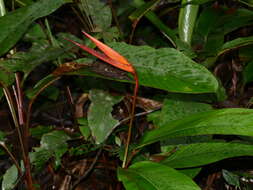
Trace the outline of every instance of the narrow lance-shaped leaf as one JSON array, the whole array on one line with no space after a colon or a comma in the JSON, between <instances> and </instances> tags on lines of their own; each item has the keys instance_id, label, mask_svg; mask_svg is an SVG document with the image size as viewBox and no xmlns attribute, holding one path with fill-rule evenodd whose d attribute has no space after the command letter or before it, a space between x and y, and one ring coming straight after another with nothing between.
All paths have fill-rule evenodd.
<instances>
[{"instance_id":1,"label":"narrow lance-shaped leaf","mask_svg":"<svg viewBox=\"0 0 253 190\"><path fill-rule=\"evenodd\" d=\"M247 109L234 108L232 109L223 109L195 114L173 122L171 122L159 128L146 132L139 143L139 147L141 147L151 143L169 138L183 137L187 136L206 135L211 134L234 135L238 135L253 136L253 110Z\"/></svg>"},{"instance_id":2,"label":"narrow lance-shaped leaf","mask_svg":"<svg viewBox=\"0 0 253 190\"><path fill-rule=\"evenodd\" d=\"M224 142L210 142L206 143L199 143L187 145L179 146L177 150L167 158L163 160L162 161L161 163L174 168L183 168L200 166L218 161L228 158L242 156L253 156L253 152L252 145L250 144L244 144L237 142L230 142L232 143Z\"/></svg>"},{"instance_id":3,"label":"narrow lance-shaped leaf","mask_svg":"<svg viewBox=\"0 0 253 190\"><path fill-rule=\"evenodd\" d=\"M253 44L253 36L248 36L250 37L244 37L235 39L227 42L223 44L223 46L221 48L220 52L217 54L220 55L228 51L238 48L249 45Z\"/></svg>"},{"instance_id":4,"label":"narrow lance-shaped leaf","mask_svg":"<svg viewBox=\"0 0 253 190\"><path fill-rule=\"evenodd\" d=\"M176 100L170 99L165 99L163 103L163 107L162 107L161 111L159 111L149 114L148 119L153 121L154 125L158 127L166 126L166 124L175 120L179 120L185 117L196 113L208 111L212 110L212 109L211 105L202 103L187 101Z\"/></svg>"},{"instance_id":5,"label":"narrow lance-shaped leaf","mask_svg":"<svg viewBox=\"0 0 253 190\"><path fill-rule=\"evenodd\" d=\"M73 43L87 52L96 57L106 62L107 63L112 65L118 68L123 70L134 74L135 72L134 68L133 67L125 58L108 46L104 44L95 38L94 38L85 32L82 33L89 38L92 42L96 44L101 51L105 53L105 55L86 46L71 40L67 39L69 41Z\"/></svg>"},{"instance_id":6,"label":"narrow lance-shaped leaf","mask_svg":"<svg viewBox=\"0 0 253 190\"><path fill-rule=\"evenodd\" d=\"M239 0L239 2L240 2L247 5L248 6L253 7L253 0Z\"/></svg>"},{"instance_id":7,"label":"narrow lance-shaped leaf","mask_svg":"<svg viewBox=\"0 0 253 190\"><path fill-rule=\"evenodd\" d=\"M119 180L123 182L124 185L127 190L180 190L184 189L185 190L200 190L200 188L187 176L171 168L164 165L152 162L145 161L141 162L137 162L136 164L132 165L127 169L123 169L119 168L118 171L118 176Z\"/></svg>"},{"instance_id":8,"label":"narrow lance-shaped leaf","mask_svg":"<svg viewBox=\"0 0 253 190\"><path fill-rule=\"evenodd\" d=\"M130 20L135 21L135 22L140 20L145 14L157 5L157 3L160 3L158 2L162 0L154 0L146 3L142 1L139 2L139 4L143 4L143 5L137 8L129 17Z\"/></svg>"}]
</instances>

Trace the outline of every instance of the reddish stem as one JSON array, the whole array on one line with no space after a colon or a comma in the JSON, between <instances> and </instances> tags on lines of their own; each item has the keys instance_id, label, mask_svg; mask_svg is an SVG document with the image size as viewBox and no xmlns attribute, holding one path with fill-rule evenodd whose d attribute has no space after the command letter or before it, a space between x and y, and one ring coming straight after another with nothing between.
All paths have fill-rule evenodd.
<instances>
[{"instance_id":1,"label":"reddish stem","mask_svg":"<svg viewBox=\"0 0 253 190\"><path fill-rule=\"evenodd\" d=\"M133 122L135 113L136 102L137 96L139 85L138 77L136 72L133 73L133 74L135 82L135 86L134 91L132 107L131 111L130 120L129 126L127 139L125 151L124 156L122 167L122 168L126 168L127 166L128 161L127 161L129 149L129 145L131 141L132 131Z\"/></svg>"}]
</instances>

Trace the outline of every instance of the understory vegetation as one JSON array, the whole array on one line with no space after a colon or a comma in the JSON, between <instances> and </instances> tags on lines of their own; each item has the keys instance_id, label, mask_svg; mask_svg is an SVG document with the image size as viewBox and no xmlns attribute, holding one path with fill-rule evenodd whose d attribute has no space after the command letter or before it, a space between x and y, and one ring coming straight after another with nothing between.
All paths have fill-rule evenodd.
<instances>
[{"instance_id":1,"label":"understory vegetation","mask_svg":"<svg viewBox=\"0 0 253 190\"><path fill-rule=\"evenodd\" d=\"M247 0L13 0L0 0L0 164L0 182L2 190L22 189L33 190L37 189L82 190L219 190L253 190L253 108L253 0ZM113 49L106 49L103 43ZM94 53L94 49L103 53ZM114 50L122 56L115 54Z\"/></svg>"}]
</instances>

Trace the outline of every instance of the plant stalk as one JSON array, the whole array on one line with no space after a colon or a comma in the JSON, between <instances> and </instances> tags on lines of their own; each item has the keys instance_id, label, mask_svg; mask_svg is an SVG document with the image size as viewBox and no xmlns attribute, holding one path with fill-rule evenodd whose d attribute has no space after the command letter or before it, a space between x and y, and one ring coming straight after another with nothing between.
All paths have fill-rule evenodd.
<instances>
[{"instance_id":1,"label":"plant stalk","mask_svg":"<svg viewBox=\"0 0 253 190\"><path fill-rule=\"evenodd\" d=\"M194 32L194 28L198 13L199 7L199 5L189 4L190 0L182 0L181 4L182 6L180 9L179 15L178 26L179 37L180 39L181 40L189 45L191 45L193 30Z\"/></svg>"},{"instance_id":2,"label":"plant stalk","mask_svg":"<svg viewBox=\"0 0 253 190\"><path fill-rule=\"evenodd\" d=\"M131 111L130 120L129 126L127 139L126 146L125 150L124 155L123 161L122 168L126 168L127 167L127 163L129 163L128 159L127 161L129 149L130 140L131 142L132 130L133 123L135 112L136 102L137 96L139 85L138 76L137 78L137 74L138 73L134 72L134 76L135 84L133 100L132 107Z\"/></svg>"},{"instance_id":3,"label":"plant stalk","mask_svg":"<svg viewBox=\"0 0 253 190\"><path fill-rule=\"evenodd\" d=\"M23 144L24 150L23 158L25 170L25 175L27 188L30 190L34 190L33 183L33 181L31 173L31 165L29 155L29 128L26 127L25 124L24 108L23 105L24 105L23 98L23 91L22 91L20 75L19 73L15 73L16 85L16 90L14 87L14 93L16 97L16 102L18 110L19 126L21 132L21 126L23 130L23 139L21 140Z\"/></svg>"},{"instance_id":4,"label":"plant stalk","mask_svg":"<svg viewBox=\"0 0 253 190\"><path fill-rule=\"evenodd\" d=\"M0 0L0 16L4 16L6 14L6 10L4 2L4 0Z\"/></svg>"}]
</instances>

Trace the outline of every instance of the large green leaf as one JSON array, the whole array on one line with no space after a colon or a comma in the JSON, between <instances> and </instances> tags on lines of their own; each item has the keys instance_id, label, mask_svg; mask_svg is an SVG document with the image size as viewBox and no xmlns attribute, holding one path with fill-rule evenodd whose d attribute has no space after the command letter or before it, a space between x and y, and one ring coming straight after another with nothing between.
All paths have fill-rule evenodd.
<instances>
[{"instance_id":1,"label":"large green leaf","mask_svg":"<svg viewBox=\"0 0 253 190\"><path fill-rule=\"evenodd\" d=\"M200 188L187 176L171 168L161 164L145 161L141 161L143 162L138 162L127 169L123 169L119 168L118 171L118 176L119 180L123 182L124 185L127 190L183 190L181 189L188 190L200 190Z\"/></svg>"},{"instance_id":2,"label":"large green leaf","mask_svg":"<svg viewBox=\"0 0 253 190\"><path fill-rule=\"evenodd\" d=\"M162 140L170 138L182 137L186 136L207 135L213 134L234 135L238 135L253 136L253 110L249 109L231 108L233 109L223 109L194 114L183 119L168 123L167 125L153 130L145 133L140 142L139 146L144 146L151 143Z\"/></svg>"},{"instance_id":3,"label":"large green leaf","mask_svg":"<svg viewBox=\"0 0 253 190\"><path fill-rule=\"evenodd\" d=\"M253 156L253 152L252 145L235 142L228 143L224 142L210 142L206 143L199 143L187 145L179 146L177 150L167 158L162 161L161 163L174 168L183 168L200 166L211 163L228 158L242 156Z\"/></svg>"},{"instance_id":4,"label":"large green leaf","mask_svg":"<svg viewBox=\"0 0 253 190\"><path fill-rule=\"evenodd\" d=\"M91 90L90 93L91 104L88 113L88 123L90 128L92 132L92 134L95 139L96 143L102 143L109 135L112 131L114 126L119 122L113 118L111 113L113 109L113 106L117 103L122 99L122 97L116 96L112 96L109 94L101 90Z\"/></svg>"},{"instance_id":5,"label":"large green leaf","mask_svg":"<svg viewBox=\"0 0 253 190\"><path fill-rule=\"evenodd\" d=\"M17 9L17 10L6 14L5 16L1 17L0 18L0 28L1 26L0 35L0 56L4 54L13 47L22 36L33 21L39 18L47 15L53 12L54 11L66 2L66 0L41 0L29 6Z\"/></svg>"},{"instance_id":6,"label":"large green leaf","mask_svg":"<svg viewBox=\"0 0 253 190\"><path fill-rule=\"evenodd\" d=\"M171 122L182 119L193 114L204 112L212 110L212 109L211 105L202 103L186 101L177 100L169 99L165 99L164 103L163 101L163 106L161 111L158 111L153 113L148 116L149 120L152 120L156 127L166 127ZM211 137L209 136L185 136L187 137L169 138L162 141L161 142L161 152L165 152L171 149L170 145L175 144L175 145L180 144L187 144L206 141L209 141Z\"/></svg>"},{"instance_id":7,"label":"large green leaf","mask_svg":"<svg viewBox=\"0 0 253 190\"><path fill-rule=\"evenodd\" d=\"M115 43L110 44L115 50L119 52L129 60L134 66L136 68L139 79L140 84L146 86L157 88L173 92L192 93L199 93L216 92L218 87L218 83L214 76L204 67L196 63L182 53L172 48L166 48L156 49L146 46L134 46L123 43Z\"/></svg>"}]
</instances>

